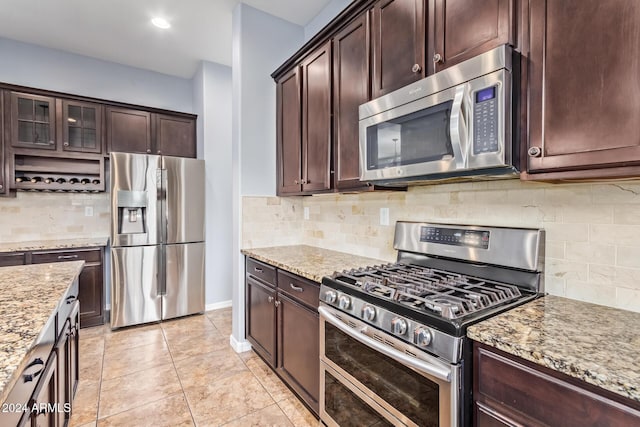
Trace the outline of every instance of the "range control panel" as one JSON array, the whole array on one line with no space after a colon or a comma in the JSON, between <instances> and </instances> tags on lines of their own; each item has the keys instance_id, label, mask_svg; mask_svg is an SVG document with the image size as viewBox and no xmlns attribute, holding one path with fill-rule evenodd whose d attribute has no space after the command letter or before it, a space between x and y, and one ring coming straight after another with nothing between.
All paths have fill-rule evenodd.
<instances>
[{"instance_id":1,"label":"range control panel","mask_svg":"<svg viewBox=\"0 0 640 427\"><path fill-rule=\"evenodd\" d=\"M490 238L490 232L482 230L467 230L427 226L421 227L420 236L420 242L436 243L457 246L461 246L475 248L488 249Z\"/></svg>"},{"instance_id":2,"label":"range control panel","mask_svg":"<svg viewBox=\"0 0 640 427\"><path fill-rule=\"evenodd\" d=\"M495 152L499 152L498 133L498 117L497 94L497 86L492 86L475 92L474 109L474 124L473 147L473 153L475 154Z\"/></svg>"}]
</instances>

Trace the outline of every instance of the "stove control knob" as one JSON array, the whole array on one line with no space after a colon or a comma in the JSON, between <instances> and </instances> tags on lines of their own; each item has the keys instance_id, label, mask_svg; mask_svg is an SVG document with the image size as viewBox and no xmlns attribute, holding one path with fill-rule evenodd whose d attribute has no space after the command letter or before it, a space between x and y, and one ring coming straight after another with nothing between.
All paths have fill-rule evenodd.
<instances>
[{"instance_id":1,"label":"stove control knob","mask_svg":"<svg viewBox=\"0 0 640 427\"><path fill-rule=\"evenodd\" d=\"M345 295L341 295L343 296L340 296L338 303L340 309L345 310L349 309L351 304L351 301L349 297Z\"/></svg>"},{"instance_id":2,"label":"stove control knob","mask_svg":"<svg viewBox=\"0 0 640 427\"><path fill-rule=\"evenodd\" d=\"M399 335L405 335L405 334L407 330L407 323L405 319L399 318L394 318L391 322L392 330L394 334Z\"/></svg>"},{"instance_id":3,"label":"stove control knob","mask_svg":"<svg viewBox=\"0 0 640 427\"><path fill-rule=\"evenodd\" d=\"M372 321L374 320L376 316L376 312L375 308L369 305L365 305L362 310L362 316L364 320L368 321Z\"/></svg>"},{"instance_id":4,"label":"stove control knob","mask_svg":"<svg viewBox=\"0 0 640 427\"><path fill-rule=\"evenodd\" d=\"M337 293L334 291L330 290L325 293L324 298L325 302L332 304L335 303L335 302L337 298Z\"/></svg>"},{"instance_id":5,"label":"stove control knob","mask_svg":"<svg viewBox=\"0 0 640 427\"><path fill-rule=\"evenodd\" d=\"M432 340L432 335L431 333L428 329L421 327L414 329L414 338L415 342L417 345L426 347L430 344Z\"/></svg>"}]
</instances>

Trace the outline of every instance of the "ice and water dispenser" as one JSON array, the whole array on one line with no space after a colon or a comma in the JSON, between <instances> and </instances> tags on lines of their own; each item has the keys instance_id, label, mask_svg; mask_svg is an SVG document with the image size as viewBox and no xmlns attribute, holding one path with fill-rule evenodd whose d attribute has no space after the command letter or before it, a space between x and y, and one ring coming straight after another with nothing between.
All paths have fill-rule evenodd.
<instances>
[{"instance_id":1,"label":"ice and water dispenser","mask_svg":"<svg viewBox=\"0 0 640 427\"><path fill-rule=\"evenodd\" d=\"M146 191L126 191L118 190L117 195L118 223L118 234L145 234L148 232L147 227L147 206L148 196Z\"/></svg>"}]
</instances>

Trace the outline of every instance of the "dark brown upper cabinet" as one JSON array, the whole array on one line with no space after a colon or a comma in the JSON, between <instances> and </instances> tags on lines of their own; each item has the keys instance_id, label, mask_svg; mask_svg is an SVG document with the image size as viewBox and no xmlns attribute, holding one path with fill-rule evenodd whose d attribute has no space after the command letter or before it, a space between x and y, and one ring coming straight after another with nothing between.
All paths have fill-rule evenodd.
<instances>
[{"instance_id":1,"label":"dark brown upper cabinet","mask_svg":"<svg viewBox=\"0 0 640 427\"><path fill-rule=\"evenodd\" d=\"M433 47L429 49L431 56L429 75L488 51L503 44L514 44L515 29L514 24L514 0L431 0L429 12L432 32L428 42L433 41Z\"/></svg>"},{"instance_id":2,"label":"dark brown upper cabinet","mask_svg":"<svg viewBox=\"0 0 640 427\"><path fill-rule=\"evenodd\" d=\"M106 107L106 139L109 152L120 152L152 154L151 117L151 112L114 107Z\"/></svg>"},{"instance_id":3,"label":"dark brown upper cabinet","mask_svg":"<svg viewBox=\"0 0 640 427\"><path fill-rule=\"evenodd\" d=\"M12 92L11 95L11 117L10 124L11 130L10 137L12 146L18 148L26 148L50 150L56 150L56 118L55 99L51 97Z\"/></svg>"},{"instance_id":4,"label":"dark brown upper cabinet","mask_svg":"<svg viewBox=\"0 0 640 427\"><path fill-rule=\"evenodd\" d=\"M333 37L333 87L334 117L334 187L338 190L356 189L365 186L359 179L360 174L359 157L359 105L371 100L370 81L370 48L369 13L364 13Z\"/></svg>"},{"instance_id":5,"label":"dark brown upper cabinet","mask_svg":"<svg viewBox=\"0 0 640 427\"><path fill-rule=\"evenodd\" d=\"M426 23L425 8L425 0L380 0L373 5L372 22L373 68L373 98L379 97L425 77L425 56L426 44L425 27Z\"/></svg>"},{"instance_id":6,"label":"dark brown upper cabinet","mask_svg":"<svg viewBox=\"0 0 640 427\"><path fill-rule=\"evenodd\" d=\"M331 188L330 171L331 135L332 131L331 124L331 42L329 41L301 63L302 75L302 156L303 174L301 183L303 192L328 190Z\"/></svg>"},{"instance_id":7,"label":"dark brown upper cabinet","mask_svg":"<svg viewBox=\"0 0 640 427\"><path fill-rule=\"evenodd\" d=\"M185 118L163 114L154 114L155 124L154 126L156 133L155 137L156 153L164 155L196 158L196 134L195 121L191 118Z\"/></svg>"},{"instance_id":8,"label":"dark brown upper cabinet","mask_svg":"<svg viewBox=\"0 0 640 427\"><path fill-rule=\"evenodd\" d=\"M301 190L302 163L301 148L301 126L302 122L301 107L300 68L295 66L291 71L282 77L277 83L277 121L276 125L277 135L277 195L298 194Z\"/></svg>"},{"instance_id":9,"label":"dark brown upper cabinet","mask_svg":"<svg viewBox=\"0 0 640 427\"><path fill-rule=\"evenodd\" d=\"M100 153L103 151L102 144L102 125L103 107L99 104L67 100L62 100L62 128L63 134L62 139L63 150L92 153Z\"/></svg>"},{"instance_id":10,"label":"dark brown upper cabinet","mask_svg":"<svg viewBox=\"0 0 640 427\"><path fill-rule=\"evenodd\" d=\"M332 139L331 114L331 42L329 41L306 57L301 64L280 78L277 84L277 162L277 195L307 194L331 189L331 143Z\"/></svg>"},{"instance_id":11,"label":"dark brown upper cabinet","mask_svg":"<svg viewBox=\"0 0 640 427\"><path fill-rule=\"evenodd\" d=\"M152 113L147 111L121 108L117 107L106 107L106 136L108 151L176 156L181 157L196 157L196 140L195 119L191 117L175 116L166 114Z\"/></svg>"},{"instance_id":12,"label":"dark brown upper cabinet","mask_svg":"<svg viewBox=\"0 0 640 427\"><path fill-rule=\"evenodd\" d=\"M531 0L529 21L530 35L529 78L529 120L528 165L529 179L584 178L598 178L637 175L640 169L640 64L638 57L640 26L640 2L630 1L624 2L608 0Z\"/></svg>"}]
</instances>

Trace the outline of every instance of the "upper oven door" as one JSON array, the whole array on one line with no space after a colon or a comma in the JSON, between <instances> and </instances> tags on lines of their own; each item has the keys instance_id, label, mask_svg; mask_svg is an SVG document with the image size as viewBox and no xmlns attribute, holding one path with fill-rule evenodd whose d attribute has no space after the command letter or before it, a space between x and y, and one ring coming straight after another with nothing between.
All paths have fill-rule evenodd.
<instances>
[{"instance_id":1,"label":"upper oven door","mask_svg":"<svg viewBox=\"0 0 640 427\"><path fill-rule=\"evenodd\" d=\"M395 107L387 95L385 101L393 107L359 121L360 164L361 181L392 180L438 174L445 174L466 170L509 166L505 160L505 154L510 154L510 149L505 150L505 141L510 141L510 74L505 70L500 70L464 83Z\"/></svg>"},{"instance_id":2,"label":"upper oven door","mask_svg":"<svg viewBox=\"0 0 640 427\"><path fill-rule=\"evenodd\" d=\"M429 426L458 426L459 390L460 372L459 367L443 362L367 325L360 321L325 305L319 308L320 316L321 376L321 418L329 426L341 425L343 421L353 416L353 411L364 414L368 412L373 420L376 413L394 425L431 427ZM337 395L351 396L353 403L345 407Z\"/></svg>"}]
</instances>

